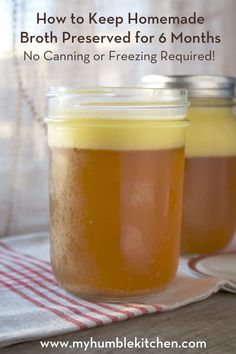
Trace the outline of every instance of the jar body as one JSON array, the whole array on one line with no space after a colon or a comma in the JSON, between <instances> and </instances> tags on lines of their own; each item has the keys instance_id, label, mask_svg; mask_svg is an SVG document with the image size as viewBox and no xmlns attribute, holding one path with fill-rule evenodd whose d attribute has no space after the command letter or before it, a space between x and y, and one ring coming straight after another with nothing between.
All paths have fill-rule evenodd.
<instances>
[{"instance_id":1,"label":"jar body","mask_svg":"<svg viewBox=\"0 0 236 354\"><path fill-rule=\"evenodd\" d=\"M177 270L180 248L180 242L184 164L184 147L186 123L179 118L174 120L160 117L162 107L158 115L158 119L148 119L157 113L149 107L140 111L140 105L136 110L127 105L120 109L120 103L115 107L95 108L91 105L83 110L75 103L73 113L67 108L58 115L53 107L48 125L48 135L50 155L50 213L51 259L53 271L62 287L82 297L95 300L122 301L161 291L174 279ZM63 97L62 103L54 106L60 108L67 98Z\"/></svg>"},{"instance_id":2,"label":"jar body","mask_svg":"<svg viewBox=\"0 0 236 354\"><path fill-rule=\"evenodd\" d=\"M181 251L189 254L216 252L221 250L228 246L234 235L236 230L236 122L232 100L214 99L199 99L195 98L193 101L188 113L188 118L191 123L187 128L186 133L186 154L184 188L183 213Z\"/></svg>"}]
</instances>

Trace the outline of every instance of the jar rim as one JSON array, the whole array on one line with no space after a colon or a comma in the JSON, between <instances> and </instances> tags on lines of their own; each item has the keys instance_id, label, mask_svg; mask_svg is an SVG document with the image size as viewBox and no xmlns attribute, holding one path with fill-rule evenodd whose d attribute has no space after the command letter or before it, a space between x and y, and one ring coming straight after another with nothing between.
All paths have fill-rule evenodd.
<instances>
[{"instance_id":1,"label":"jar rim","mask_svg":"<svg viewBox=\"0 0 236 354\"><path fill-rule=\"evenodd\" d=\"M98 108L102 106L110 106L116 107L116 103L120 110L122 106L121 103L123 103L126 110L129 106L133 109L137 109L143 107L147 108L148 103L156 104L158 107L162 106L173 106L188 105L188 100L187 89L175 88L163 89L155 88L133 87L112 87L108 86L78 87L72 87L61 86L57 87L50 87L47 94L47 99L58 97L77 97L81 104L86 104L87 109L89 103L92 103L92 107ZM139 105L135 106L138 101Z\"/></svg>"},{"instance_id":2,"label":"jar rim","mask_svg":"<svg viewBox=\"0 0 236 354\"><path fill-rule=\"evenodd\" d=\"M111 120L146 120L184 120L186 117L186 113L188 105L187 93L187 89L163 89L135 87L107 87L53 87L49 89L48 96L48 116L45 122L56 121L69 120L73 119L74 121L86 119L86 121L93 119Z\"/></svg>"}]
</instances>

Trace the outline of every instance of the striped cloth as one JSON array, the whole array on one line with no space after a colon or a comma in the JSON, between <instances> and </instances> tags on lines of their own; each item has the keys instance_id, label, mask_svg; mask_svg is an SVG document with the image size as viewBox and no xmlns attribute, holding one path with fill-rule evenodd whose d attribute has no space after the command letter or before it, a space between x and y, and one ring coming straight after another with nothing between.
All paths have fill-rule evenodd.
<instances>
[{"instance_id":1,"label":"striped cloth","mask_svg":"<svg viewBox=\"0 0 236 354\"><path fill-rule=\"evenodd\" d=\"M178 275L174 283L164 293L153 295L149 302L141 303L124 303L120 304L110 303L97 303L84 300L70 294L60 288L52 273L49 261L49 239L48 234L31 234L27 235L7 238L0 241L0 294L1 298L0 307L0 346L5 346L15 343L86 329L128 319L145 314L170 310L206 298L220 289L229 287L229 282L219 279L202 277L195 274L188 268L186 259L181 259Z\"/></svg>"}]
</instances>

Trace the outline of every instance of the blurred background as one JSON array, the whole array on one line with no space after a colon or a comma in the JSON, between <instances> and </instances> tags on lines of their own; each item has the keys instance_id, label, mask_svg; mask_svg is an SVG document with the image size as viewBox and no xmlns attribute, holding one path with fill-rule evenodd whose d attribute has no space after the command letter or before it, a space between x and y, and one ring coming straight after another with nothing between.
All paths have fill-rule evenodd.
<instances>
[{"instance_id":1,"label":"blurred background","mask_svg":"<svg viewBox=\"0 0 236 354\"><path fill-rule=\"evenodd\" d=\"M0 236L44 230L48 230L48 169L46 131L42 124L46 113L46 105L45 94L49 86L70 85L100 85L127 86L139 84L142 76L150 74L211 74L236 76L236 47L235 43L236 27L236 0L87 0L0 0L1 27L0 58L0 155ZM34 50L41 53L48 49L60 52L82 51L93 54L111 49L126 53L142 51L153 52L157 51L156 45L127 46L120 44L110 47L96 44L78 45L64 45L62 49L55 44L20 45L20 31L27 31L33 34L39 34L52 29L51 25L36 25L36 12L46 12L51 16L68 16L72 13L84 16L90 11L97 12L102 16L125 16L130 10L144 16L190 16L195 11L206 18L206 25L190 26L178 26L177 31L184 29L187 35L209 30L214 34L221 34L223 42L217 45L196 44L189 45L184 49L206 52L212 49L216 49L216 60L212 62L184 63L169 62L153 64L146 62L126 62L120 63L102 62L86 64L79 62L47 62L43 60L36 62L23 62L23 50ZM108 25L96 25L64 26L63 30L77 34L122 34L133 28L124 24L117 29ZM159 34L165 30L172 31L176 30L175 26L167 25L163 26L136 26L135 30L142 29L143 34ZM163 49L173 52L183 51L184 47L172 46L165 44ZM54 32L61 31L62 27L53 25Z\"/></svg>"}]
</instances>

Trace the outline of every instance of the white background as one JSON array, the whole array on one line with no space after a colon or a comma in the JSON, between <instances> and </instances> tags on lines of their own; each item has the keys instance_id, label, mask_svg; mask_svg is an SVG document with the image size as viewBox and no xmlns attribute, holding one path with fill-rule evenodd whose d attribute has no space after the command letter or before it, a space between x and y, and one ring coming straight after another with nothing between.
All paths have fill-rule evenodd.
<instances>
[{"instance_id":1,"label":"white background","mask_svg":"<svg viewBox=\"0 0 236 354\"><path fill-rule=\"evenodd\" d=\"M54 85L123 85L127 86L138 84L144 74L211 74L236 76L236 47L235 43L236 29L236 0L94 0L0 0L1 27L0 58L0 180L0 235L21 233L31 231L48 229L48 189L46 136L44 131L35 120L42 120L45 115L45 93L48 87ZM220 34L223 40L221 44L208 46L201 44L178 46L164 45L167 49L173 52L189 50L203 52L212 49L216 49L216 58L215 62L187 63L181 64L174 62L153 64L140 62L112 63L97 63L85 64L76 62L52 63L43 61L30 63L22 61L22 53L24 49L32 49L42 52L53 47L49 45L24 46L20 44L19 35L21 31L29 31L32 35L52 29L50 25L36 26L35 16L37 12L46 12L51 15L69 15L73 12L79 15L85 15L89 11L97 11L101 15L107 16L121 15L126 16L127 11L138 12L144 16L189 16L195 11L206 18L206 26L144 26L134 29L153 34L165 31L176 31L185 30L187 34L196 34L209 30L214 34ZM63 29L80 34L121 34L132 28L125 25L121 26L118 30L108 25L101 25L89 26L67 26ZM54 45L53 50L69 52L82 50L92 54L110 49L104 45L89 45L79 46L64 46L64 48ZM121 44L114 49L125 52L142 51L155 52L156 46L139 45L127 47ZM62 29L54 27L55 32Z\"/></svg>"}]
</instances>

